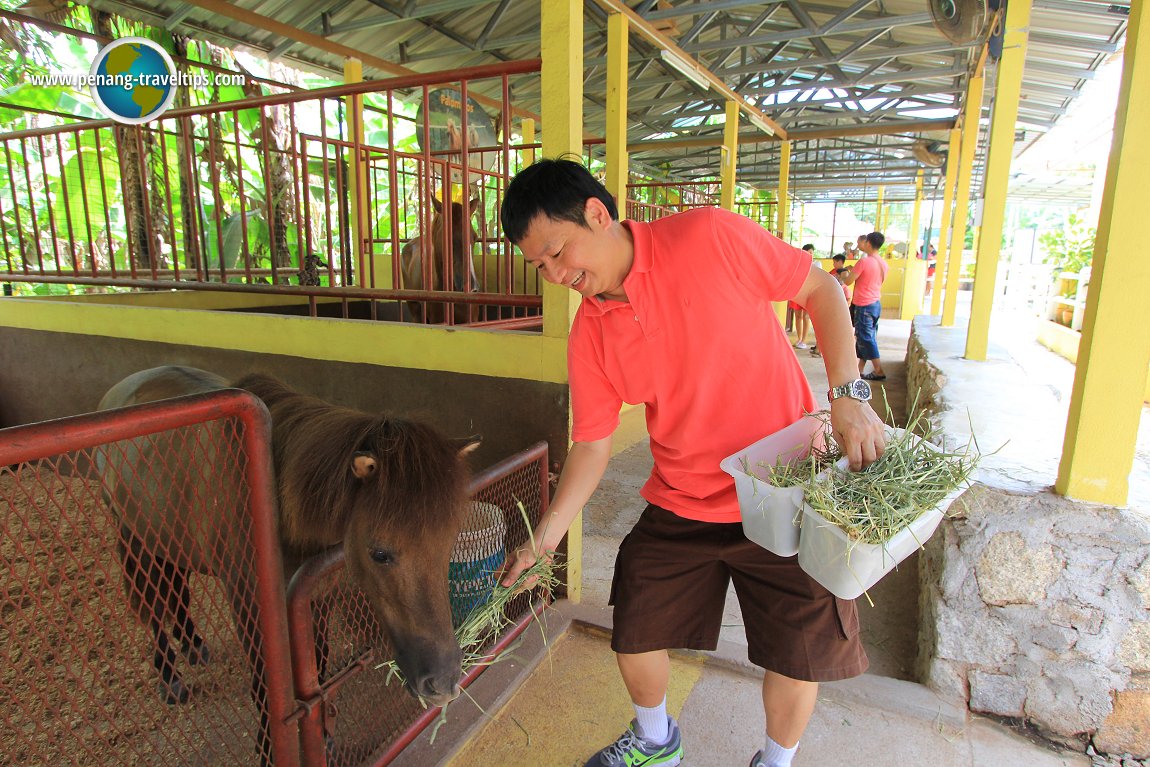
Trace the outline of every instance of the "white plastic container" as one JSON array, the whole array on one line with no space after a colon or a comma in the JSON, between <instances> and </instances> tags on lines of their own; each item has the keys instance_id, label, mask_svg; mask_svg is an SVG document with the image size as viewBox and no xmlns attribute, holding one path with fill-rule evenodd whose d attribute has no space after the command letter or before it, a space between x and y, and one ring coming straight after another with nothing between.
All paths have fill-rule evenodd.
<instances>
[{"instance_id":1,"label":"white plastic container","mask_svg":"<svg viewBox=\"0 0 1150 767\"><path fill-rule=\"evenodd\" d=\"M719 466L734 478L746 538L780 556L789 557L799 552L800 510L803 504L803 491L801 487L775 487L764 479L768 472L759 463L773 466L780 462L794 464L806 458L813 445L821 449L826 444L823 422L813 416L805 416L798 421L758 441L722 460Z\"/></svg>"},{"instance_id":2,"label":"white plastic container","mask_svg":"<svg viewBox=\"0 0 1150 767\"><path fill-rule=\"evenodd\" d=\"M883 545L852 542L840 527L830 522L808 505L803 504L798 559L800 567L814 579L838 597L845 599L856 599L927 541L937 528L949 506L967 488L961 487L948 494L935 508L925 511ZM836 464L837 470L848 471L846 458ZM893 429L895 433L901 434L903 430Z\"/></svg>"}]
</instances>

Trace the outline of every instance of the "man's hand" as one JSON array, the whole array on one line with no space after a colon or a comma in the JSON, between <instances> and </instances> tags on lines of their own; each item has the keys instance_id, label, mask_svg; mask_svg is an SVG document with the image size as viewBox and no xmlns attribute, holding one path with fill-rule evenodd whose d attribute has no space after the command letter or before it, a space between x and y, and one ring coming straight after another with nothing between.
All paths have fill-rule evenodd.
<instances>
[{"instance_id":1,"label":"man's hand","mask_svg":"<svg viewBox=\"0 0 1150 767\"><path fill-rule=\"evenodd\" d=\"M536 550L529 541L525 543L506 556L496 575L503 587L512 587L521 574L542 559L552 560L554 556L554 546L549 549L544 547L538 537L536 541L540 550ZM534 578L523 584L522 589L528 589L534 586Z\"/></svg>"},{"instance_id":2,"label":"man's hand","mask_svg":"<svg viewBox=\"0 0 1150 767\"><path fill-rule=\"evenodd\" d=\"M868 403L848 397L840 397L831 402L831 421L833 436L843 454L848 458L851 471L857 471L869 465L884 453L886 442L885 425Z\"/></svg>"}]
</instances>

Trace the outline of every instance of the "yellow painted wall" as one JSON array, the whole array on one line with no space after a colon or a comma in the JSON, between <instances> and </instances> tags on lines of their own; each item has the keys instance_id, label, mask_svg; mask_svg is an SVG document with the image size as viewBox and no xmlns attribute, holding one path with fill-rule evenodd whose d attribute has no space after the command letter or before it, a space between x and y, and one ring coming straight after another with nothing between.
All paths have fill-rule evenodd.
<instances>
[{"instance_id":1,"label":"yellow painted wall","mask_svg":"<svg viewBox=\"0 0 1150 767\"><path fill-rule=\"evenodd\" d=\"M28 302L56 302L83 305L151 307L178 309L223 310L272 306L283 306L307 303L307 296L275 295L234 292L224 292L181 290L123 293L85 294L66 296L27 297ZM332 298L317 298L318 303L337 302Z\"/></svg>"},{"instance_id":2,"label":"yellow painted wall","mask_svg":"<svg viewBox=\"0 0 1150 767\"><path fill-rule=\"evenodd\" d=\"M242 314L197 309L118 304L108 305L97 302L6 298L0 301L0 326L302 357L313 360L355 362L401 368L462 373L566 384L566 339L546 337L537 333L461 329L407 324L260 314ZM158 301L164 294L148 294Z\"/></svg>"},{"instance_id":3,"label":"yellow painted wall","mask_svg":"<svg viewBox=\"0 0 1150 767\"><path fill-rule=\"evenodd\" d=\"M1081 333L1054 322L1046 321L1039 325L1037 339L1040 344L1070 361L1076 364L1078 355ZM1145 403L1150 404L1150 369L1148 369L1147 379L1143 397Z\"/></svg>"},{"instance_id":4,"label":"yellow painted wall","mask_svg":"<svg viewBox=\"0 0 1150 767\"><path fill-rule=\"evenodd\" d=\"M908 294L908 299L914 309L914 314L919 313L925 288L927 262L917 259L886 259L888 266L888 273L882 288L881 301L885 316L888 312L901 313L902 291L905 276L909 270L912 283L911 290ZM813 260L824 272L832 266L832 259L824 258ZM856 261L848 258L847 265L853 265Z\"/></svg>"}]
</instances>

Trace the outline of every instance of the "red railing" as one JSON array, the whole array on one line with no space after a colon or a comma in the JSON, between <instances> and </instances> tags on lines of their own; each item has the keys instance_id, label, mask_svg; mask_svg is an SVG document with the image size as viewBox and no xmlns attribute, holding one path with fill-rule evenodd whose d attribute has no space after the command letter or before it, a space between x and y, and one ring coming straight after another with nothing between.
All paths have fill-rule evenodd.
<instances>
[{"instance_id":1,"label":"red railing","mask_svg":"<svg viewBox=\"0 0 1150 767\"><path fill-rule=\"evenodd\" d=\"M716 206L720 204L720 186L717 181L673 182L640 181L627 184L626 217L633 220L649 221L696 207Z\"/></svg>"},{"instance_id":2,"label":"red railing","mask_svg":"<svg viewBox=\"0 0 1150 767\"><path fill-rule=\"evenodd\" d=\"M538 280L501 236L497 211L506 182L539 145L512 144L511 78L539 71L538 59L251 98L204 107L173 109L141 127L94 121L0 135L0 279L23 293L35 284L67 286L72 291L183 289L283 295L287 306L304 306L311 315L357 316L348 303L364 302L362 315L375 319L437 321L442 303L478 308L446 313L441 322L461 319L487 323L541 314ZM460 221L444 216L437 228L433 200L452 201L472 202ZM422 236L424 259L415 269L403 270L404 252ZM435 107L440 102L458 103L457 117ZM485 115L484 103L498 110L498 125Z\"/></svg>"}]
</instances>

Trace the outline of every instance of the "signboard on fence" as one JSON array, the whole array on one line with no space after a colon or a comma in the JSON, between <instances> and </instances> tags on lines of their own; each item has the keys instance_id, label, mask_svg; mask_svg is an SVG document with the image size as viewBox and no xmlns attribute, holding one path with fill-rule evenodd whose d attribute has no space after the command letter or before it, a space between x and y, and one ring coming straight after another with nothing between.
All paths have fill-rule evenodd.
<instances>
[{"instance_id":1,"label":"signboard on fence","mask_svg":"<svg viewBox=\"0 0 1150 767\"><path fill-rule=\"evenodd\" d=\"M433 153L446 153L450 163L462 166L461 155L464 143L463 101L461 91L456 88L439 88L428 93L426 102L420 105L417 115L417 141L422 151L423 127L426 119L429 151ZM498 144L495 122L470 95L466 100L466 141L468 153L468 167L477 171L492 170L498 159L498 151L493 150ZM460 166L451 171L453 199L461 199L462 172ZM490 151L475 151L482 148ZM479 181L477 176L471 182Z\"/></svg>"}]
</instances>

